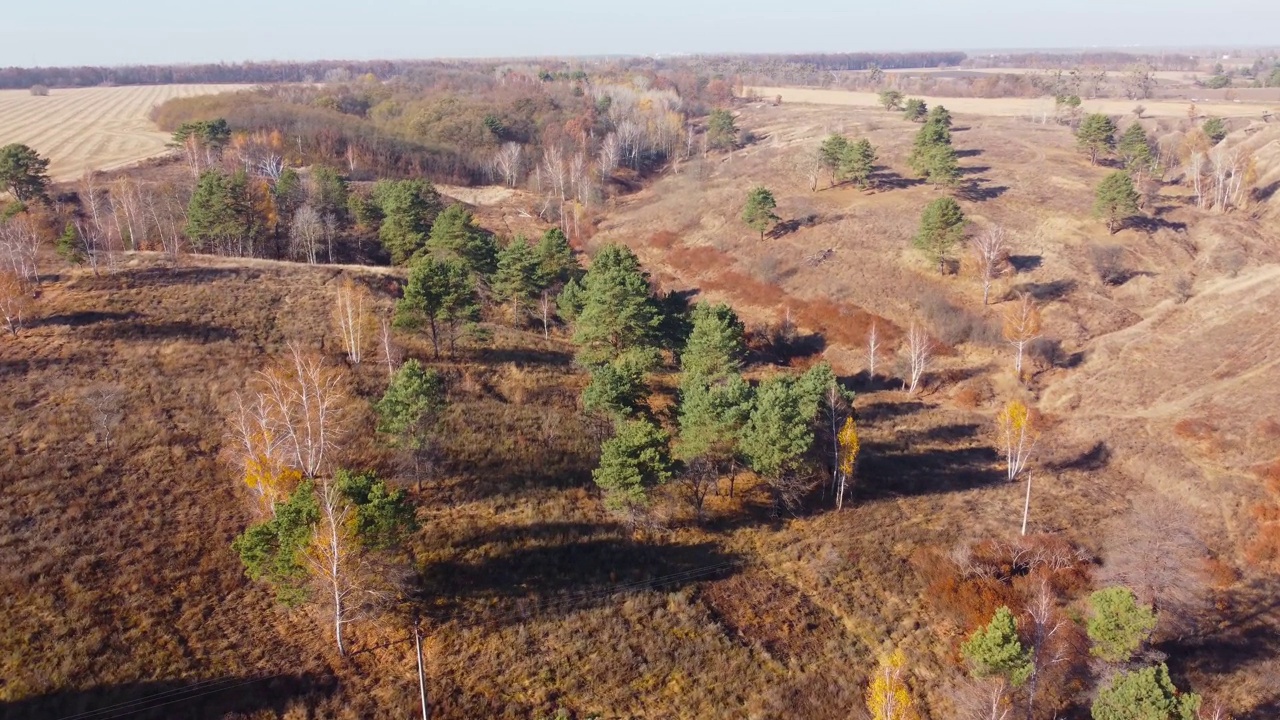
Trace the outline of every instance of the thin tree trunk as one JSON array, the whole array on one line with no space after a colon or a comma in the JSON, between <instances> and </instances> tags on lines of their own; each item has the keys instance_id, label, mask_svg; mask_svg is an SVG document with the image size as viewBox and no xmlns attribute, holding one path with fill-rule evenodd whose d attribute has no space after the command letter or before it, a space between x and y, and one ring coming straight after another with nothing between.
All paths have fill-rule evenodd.
<instances>
[{"instance_id":1,"label":"thin tree trunk","mask_svg":"<svg viewBox=\"0 0 1280 720\"><path fill-rule=\"evenodd\" d=\"M1029 516L1029 506L1031 494L1032 474L1029 470L1027 473L1027 486L1024 507L1024 513L1021 531L1021 535L1025 536L1027 531L1027 527Z\"/></svg>"},{"instance_id":2,"label":"thin tree trunk","mask_svg":"<svg viewBox=\"0 0 1280 720\"><path fill-rule=\"evenodd\" d=\"M420 690L420 698L423 720L428 720L428 709L426 693L422 651L421 646L419 628L415 618L414 629L415 649Z\"/></svg>"}]
</instances>

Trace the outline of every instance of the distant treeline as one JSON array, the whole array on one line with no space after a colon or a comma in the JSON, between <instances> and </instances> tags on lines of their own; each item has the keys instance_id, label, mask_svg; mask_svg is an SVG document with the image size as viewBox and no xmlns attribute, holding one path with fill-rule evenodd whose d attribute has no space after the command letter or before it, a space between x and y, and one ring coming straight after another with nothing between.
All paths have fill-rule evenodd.
<instances>
[{"instance_id":1,"label":"distant treeline","mask_svg":"<svg viewBox=\"0 0 1280 720\"><path fill-rule=\"evenodd\" d=\"M410 75L419 70L441 70L465 64L460 62L416 60L388 61L373 61L253 62L188 65L145 65L110 67L98 67L0 68L0 89L25 89L37 84L52 87L89 87L105 85L142 85L223 83L254 84L317 82L339 76L344 78L371 74L379 79ZM480 63L474 62L464 63L474 67Z\"/></svg>"},{"instance_id":2,"label":"distant treeline","mask_svg":"<svg viewBox=\"0 0 1280 720\"><path fill-rule=\"evenodd\" d=\"M973 58L970 64L975 67L1046 68L1069 69L1079 67L1095 67L1113 70L1123 70L1138 65L1148 65L1157 70L1195 70L1200 59L1187 53L1136 54L1110 51L1071 53L1015 53Z\"/></svg>"},{"instance_id":3,"label":"distant treeline","mask_svg":"<svg viewBox=\"0 0 1280 720\"><path fill-rule=\"evenodd\" d=\"M522 61L375 60L368 61L259 62L182 65L146 65L103 67L0 68L0 89L25 89L37 85L52 87L89 87L107 85L143 85L221 83L257 84L317 82L371 75L381 80L424 73L432 74L459 68L492 70L504 65L526 63ZM960 52L923 52L919 53L864 53L769 55L716 55L665 59L657 62L660 67L716 66L718 71L732 73L782 65L802 66L814 70L865 70L874 65L887 69L957 65L967 57ZM610 64L645 66L651 62L647 57L606 61ZM559 61L550 61L550 65L558 68L566 64ZM535 65L546 61L532 60L526 62Z\"/></svg>"}]
</instances>

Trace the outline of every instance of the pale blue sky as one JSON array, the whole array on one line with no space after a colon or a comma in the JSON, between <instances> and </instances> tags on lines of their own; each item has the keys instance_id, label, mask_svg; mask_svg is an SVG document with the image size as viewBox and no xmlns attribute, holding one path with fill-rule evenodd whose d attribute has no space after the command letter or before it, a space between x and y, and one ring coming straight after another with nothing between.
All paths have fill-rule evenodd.
<instances>
[{"instance_id":1,"label":"pale blue sky","mask_svg":"<svg viewBox=\"0 0 1280 720\"><path fill-rule=\"evenodd\" d=\"M0 66L199 62L256 60L472 57L700 52L764 52L1116 46L1230 46L1280 44L1280 2L1265 0L897 0L533 0L229 0L174 2L170 0L11 0L0 14Z\"/></svg>"}]
</instances>

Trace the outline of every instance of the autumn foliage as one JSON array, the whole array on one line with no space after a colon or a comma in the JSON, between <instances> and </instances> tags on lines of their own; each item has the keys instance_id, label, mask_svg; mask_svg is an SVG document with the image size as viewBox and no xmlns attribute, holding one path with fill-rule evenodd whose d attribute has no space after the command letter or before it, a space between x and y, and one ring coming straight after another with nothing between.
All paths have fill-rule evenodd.
<instances>
[{"instance_id":1,"label":"autumn foliage","mask_svg":"<svg viewBox=\"0 0 1280 720\"><path fill-rule=\"evenodd\" d=\"M1268 466L1261 475L1269 496L1266 500L1253 505L1252 514L1257 526L1257 534L1248 549L1248 558L1252 563L1275 566L1280 563L1280 461Z\"/></svg>"}]
</instances>

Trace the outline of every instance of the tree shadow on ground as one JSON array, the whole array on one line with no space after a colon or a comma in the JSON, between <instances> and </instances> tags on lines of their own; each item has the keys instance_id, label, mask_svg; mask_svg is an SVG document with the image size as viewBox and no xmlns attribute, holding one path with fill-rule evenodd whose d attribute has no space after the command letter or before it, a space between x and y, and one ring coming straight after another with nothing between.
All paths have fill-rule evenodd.
<instances>
[{"instance_id":1,"label":"tree shadow on ground","mask_svg":"<svg viewBox=\"0 0 1280 720\"><path fill-rule=\"evenodd\" d=\"M890 189L895 190L908 188L924 184L925 180L918 178L907 178L896 172L887 170L874 174L872 181L872 185L878 189Z\"/></svg>"},{"instance_id":2,"label":"tree shadow on ground","mask_svg":"<svg viewBox=\"0 0 1280 720\"><path fill-rule=\"evenodd\" d=\"M1020 294L1025 293L1038 301L1047 302L1061 299L1076 289L1077 285L1076 281L1071 279L1063 279L1042 283L1022 283L1012 286L1003 298L1007 301L1014 299Z\"/></svg>"},{"instance_id":3,"label":"tree shadow on ground","mask_svg":"<svg viewBox=\"0 0 1280 720\"><path fill-rule=\"evenodd\" d=\"M27 327L43 327L59 325L70 327L80 327L102 323L125 321L131 320L141 317L140 313L133 311L127 312L81 311L80 312L62 313L42 317L28 323Z\"/></svg>"},{"instance_id":4,"label":"tree shadow on ground","mask_svg":"<svg viewBox=\"0 0 1280 720\"><path fill-rule=\"evenodd\" d=\"M534 365L558 367L568 367L573 361L572 355L564 351L523 347L516 348L504 347L502 348L479 348L475 354L476 360L484 364L497 365L512 363L519 365Z\"/></svg>"},{"instance_id":5,"label":"tree shadow on ground","mask_svg":"<svg viewBox=\"0 0 1280 720\"><path fill-rule=\"evenodd\" d=\"M260 279L265 274L262 270L254 268L184 267L149 267L124 269L113 274L91 275L80 276L71 285L77 289L113 289L117 288L187 286L210 282L229 277L241 277L250 281Z\"/></svg>"},{"instance_id":6,"label":"tree shadow on ground","mask_svg":"<svg viewBox=\"0 0 1280 720\"><path fill-rule=\"evenodd\" d=\"M918 495L960 491L991 485L1004 480L1005 476L997 465L1000 455L994 447L979 446L950 448L930 448L917 451L899 441L891 443L866 443L863 447L864 455L860 456L860 475L879 480L861 485L858 491L860 495L870 498L887 496ZM968 429L956 429L955 433L962 433Z\"/></svg>"},{"instance_id":7,"label":"tree shadow on ground","mask_svg":"<svg viewBox=\"0 0 1280 720\"><path fill-rule=\"evenodd\" d=\"M1042 264L1042 256L1036 255L1011 255L1008 259L1015 273L1021 273L1030 271L1039 268Z\"/></svg>"},{"instance_id":8,"label":"tree shadow on ground","mask_svg":"<svg viewBox=\"0 0 1280 720\"><path fill-rule=\"evenodd\" d=\"M1261 672L1262 668L1256 666L1280 655L1280 630L1276 629L1280 616L1280 578L1264 577L1244 582L1221 595L1217 602L1218 607L1225 608L1212 631L1195 637L1163 643L1158 649L1168 654L1171 670L1184 675L1190 671L1217 676L1228 676L1244 671ZM1279 695L1243 718L1273 718L1277 716L1269 711L1278 708Z\"/></svg>"},{"instance_id":9,"label":"tree shadow on ground","mask_svg":"<svg viewBox=\"0 0 1280 720\"><path fill-rule=\"evenodd\" d=\"M867 404L856 408L857 419L859 423L874 424L907 416L923 410L927 407L924 403L916 401L905 401L901 402L880 402Z\"/></svg>"},{"instance_id":10,"label":"tree shadow on ground","mask_svg":"<svg viewBox=\"0 0 1280 720\"><path fill-rule=\"evenodd\" d=\"M999 197L1009 190L1008 186L992 185L982 185L986 178L975 178L956 190L956 195L962 199L972 202L981 202L991 200Z\"/></svg>"},{"instance_id":11,"label":"tree shadow on ground","mask_svg":"<svg viewBox=\"0 0 1280 720\"><path fill-rule=\"evenodd\" d=\"M1167 229L1180 233L1185 232L1188 227L1186 223L1165 220L1160 217L1140 216L1134 216L1125 221L1123 226L1151 235L1163 229Z\"/></svg>"},{"instance_id":12,"label":"tree shadow on ground","mask_svg":"<svg viewBox=\"0 0 1280 720\"><path fill-rule=\"evenodd\" d=\"M984 149L972 148L968 149L955 150L955 154L957 158L966 158L979 156L985 153Z\"/></svg>"},{"instance_id":13,"label":"tree shadow on ground","mask_svg":"<svg viewBox=\"0 0 1280 720\"><path fill-rule=\"evenodd\" d=\"M285 712L290 701L300 697L331 694L338 686L332 677L303 673L257 677L224 677L201 680L150 681L55 692L32 698L0 703L0 720L38 720L44 718L128 718L132 720L216 720L227 717L237 717L266 711L277 717Z\"/></svg>"},{"instance_id":14,"label":"tree shadow on ground","mask_svg":"<svg viewBox=\"0 0 1280 720\"><path fill-rule=\"evenodd\" d=\"M766 233L767 238L777 239L796 232L803 227L811 227L817 225L821 217L816 213L811 213L800 217L778 222L773 229Z\"/></svg>"},{"instance_id":15,"label":"tree shadow on ground","mask_svg":"<svg viewBox=\"0 0 1280 720\"><path fill-rule=\"evenodd\" d=\"M958 172L962 175L978 175L990 171L992 167L988 166L978 165L979 166L960 167Z\"/></svg>"},{"instance_id":16,"label":"tree shadow on ground","mask_svg":"<svg viewBox=\"0 0 1280 720\"><path fill-rule=\"evenodd\" d=\"M239 334L235 329L206 323L128 321L115 323L97 325L88 332L88 336L96 340L105 341L121 340L132 341L164 341L182 339L206 343L237 340Z\"/></svg>"},{"instance_id":17,"label":"tree shadow on ground","mask_svg":"<svg viewBox=\"0 0 1280 720\"><path fill-rule=\"evenodd\" d=\"M420 584L425 597L438 599L427 615L441 622L466 616L468 622L516 624L538 617L557 615L618 602L617 596L654 589L669 590L684 587L692 583L728 577L738 571L742 560L711 543L672 545L637 542L626 536L520 548L472 562L444 561L429 565Z\"/></svg>"}]
</instances>

